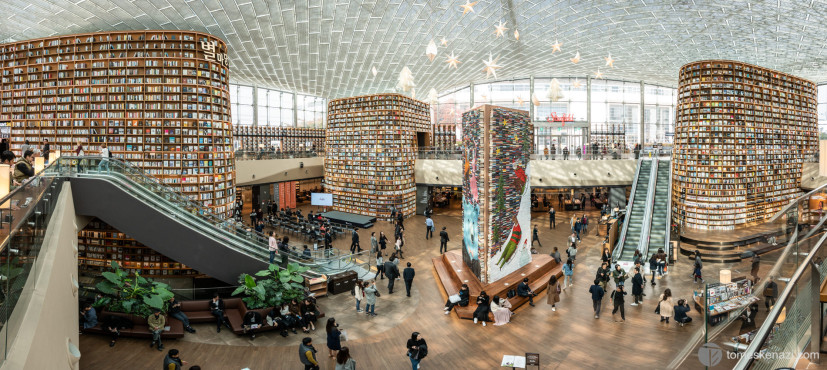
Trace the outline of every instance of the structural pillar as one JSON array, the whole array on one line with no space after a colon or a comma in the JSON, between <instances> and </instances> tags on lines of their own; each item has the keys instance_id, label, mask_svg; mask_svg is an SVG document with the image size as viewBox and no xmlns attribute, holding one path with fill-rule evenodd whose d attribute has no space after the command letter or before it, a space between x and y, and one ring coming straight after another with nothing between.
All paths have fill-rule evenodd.
<instances>
[{"instance_id":1,"label":"structural pillar","mask_svg":"<svg viewBox=\"0 0 827 370\"><path fill-rule=\"evenodd\" d=\"M593 126L591 122L591 76L587 75L587 82L586 86L587 92L587 106L586 119L588 127L588 142L591 142L591 131Z\"/></svg>"},{"instance_id":2,"label":"structural pillar","mask_svg":"<svg viewBox=\"0 0 827 370\"><path fill-rule=\"evenodd\" d=\"M641 152L645 145L645 102L644 100L645 86L643 81L640 81L640 130L639 134L640 134L639 141L641 148Z\"/></svg>"},{"instance_id":3,"label":"structural pillar","mask_svg":"<svg viewBox=\"0 0 827 370\"><path fill-rule=\"evenodd\" d=\"M293 97L293 127L297 127L298 115L297 106L298 108L297 99L297 94L294 92L292 93Z\"/></svg>"},{"instance_id":4,"label":"structural pillar","mask_svg":"<svg viewBox=\"0 0 827 370\"><path fill-rule=\"evenodd\" d=\"M258 89L257 85L254 84L252 87L252 95L253 99L252 103L253 109L253 124L252 122L253 127L258 127L259 124L258 119Z\"/></svg>"},{"instance_id":5,"label":"structural pillar","mask_svg":"<svg viewBox=\"0 0 827 370\"><path fill-rule=\"evenodd\" d=\"M533 105L534 94L535 92L534 76L530 76L529 78L530 84L530 91L529 89L530 94L528 99L529 113L529 117L532 127L535 121L535 108ZM536 148L535 151L537 150Z\"/></svg>"}]
</instances>

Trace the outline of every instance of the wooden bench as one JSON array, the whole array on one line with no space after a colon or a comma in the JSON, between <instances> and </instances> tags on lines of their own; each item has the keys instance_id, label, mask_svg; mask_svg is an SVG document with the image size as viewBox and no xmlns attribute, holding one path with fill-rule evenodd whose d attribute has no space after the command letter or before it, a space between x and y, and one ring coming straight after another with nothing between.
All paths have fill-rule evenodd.
<instances>
[{"instance_id":1,"label":"wooden bench","mask_svg":"<svg viewBox=\"0 0 827 370\"><path fill-rule=\"evenodd\" d=\"M266 318L272 308L254 309L248 309L242 300L239 310L242 318L242 322L238 326L232 325L232 331L236 334L240 335L244 334L243 325L243 318L246 313L250 311L258 312L261 316L263 322L261 327L255 330L255 333L259 333L278 329L274 326L267 325ZM317 320L321 318L325 317L325 313L321 310L318 304L316 306L317 312L318 310Z\"/></svg>"},{"instance_id":2,"label":"wooden bench","mask_svg":"<svg viewBox=\"0 0 827 370\"><path fill-rule=\"evenodd\" d=\"M191 323L215 323L216 319L212 314L209 307L210 300L195 300L193 301L185 301L181 302L181 310L189 319ZM223 299L225 306L224 314L231 327L233 328L242 326L242 315L240 310L243 305L241 298L230 298Z\"/></svg>"},{"instance_id":3,"label":"wooden bench","mask_svg":"<svg viewBox=\"0 0 827 370\"><path fill-rule=\"evenodd\" d=\"M83 329L83 333L110 335L110 332L103 326L108 316L117 316L122 317L132 322L133 327L120 330L120 336L125 337L130 337L152 339L152 334L149 329L147 318L130 314L116 312L112 312L103 310L98 316L99 322L94 328ZM167 339L182 338L184 335L184 330L182 322L176 319L166 316L166 326L170 326L170 331L161 331L161 339Z\"/></svg>"}]
</instances>

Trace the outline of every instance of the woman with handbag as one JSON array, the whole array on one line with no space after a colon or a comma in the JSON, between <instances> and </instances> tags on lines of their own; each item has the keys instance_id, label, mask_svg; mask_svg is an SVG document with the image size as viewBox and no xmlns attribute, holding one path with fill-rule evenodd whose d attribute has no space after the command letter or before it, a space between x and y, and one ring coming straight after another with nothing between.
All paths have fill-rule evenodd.
<instances>
[{"instance_id":1,"label":"woman with handbag","mask_svg":"<svg viewBox=\"0 0 827 370\"><path fill-rule=\"evenodd\" d=\"M561 292L561 288L556 274L552 274L548 283L547 292L548 292L547 299L547 304L550 304L552 307L552 311L556 311L556 303L560 301L559 296Z\"/></svg>"},{"instance_id":2,"label":"woman with handbag","mask_svg":"<svg viewBox=\"0 0 827 370\"><path fill-rule=\"evenodd\" d=\"M422 336L419 332L413 332L410 339L406 342L407 351L407 355L410 359L412 367L412 370L417 370L422 359L426 356L428 351L427 344Z\"/></svg>"},{"instance_id":3,"label":"woman with handbag","mask_svg":"<svg viewBox=\"0 0 827 370\"><path fill-rule=\"evenodd\" d=\"M671 290L667 288L660 297L660 300L658 306L658 312L661 318L659 321L669 323L669 319L674 313L674 304L672 300L672 295Z\"/></svg>"},{"instance_id":4,"label":"woman with handbag","mask_svg":"<svg viewBox=\"0 0 827 370\"><path fill-rule=\"evenodd\" d=\"M495 320L494 326L506 325L510 321L510 317L514 314L509 309L513 307L507 299L502 299L498 296L494 296L491 305L491 310L494 316Z\"/></svg>"}]
</instances>

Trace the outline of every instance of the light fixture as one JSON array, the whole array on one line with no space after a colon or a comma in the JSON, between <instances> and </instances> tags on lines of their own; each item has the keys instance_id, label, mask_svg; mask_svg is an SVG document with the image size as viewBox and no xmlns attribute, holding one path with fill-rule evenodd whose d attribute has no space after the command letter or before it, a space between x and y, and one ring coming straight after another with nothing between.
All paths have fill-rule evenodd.
<instances>
[{"instance_id":1,"label":"light fixture","mask_svg":"<svg viewBox=\"0 0 827 370\"><path fill-rule=\"evenodd\" d=\"M723 284L728 284L732 282L732 277L731 270L723 269L719 271L720 279L720 283Z\"/></svg>"}]
</instances>

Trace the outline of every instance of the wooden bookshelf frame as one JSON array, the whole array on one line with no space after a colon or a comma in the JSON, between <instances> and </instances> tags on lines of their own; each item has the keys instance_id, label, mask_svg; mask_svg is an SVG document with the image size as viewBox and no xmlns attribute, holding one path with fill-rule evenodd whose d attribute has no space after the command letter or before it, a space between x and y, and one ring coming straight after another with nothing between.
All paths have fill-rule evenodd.
<instances>
[{"instance_id":1,"label":"wooden bookshelf frame","mask_svg":"<svg viewBox=\"0 0 827 370\"><path fill-rule=\"evenodd\" d=\"M414 214L416 190L414 168L418 150L417 135L421 133L427 136L432 132L429 104L400 94L377 94L332 100L328 102L328 119L324 166L326 191L334 195L334 210L376 217L383 220L391 220L391 205L408 217ZM429 143L430 137L423 141Z\"/></svg>"},{"instance_id":2,"label":"wooden bookshelf frame","mask_svg":"<svg viewBox=\"0 0 827 370\"><path fill-rule=\"evenodd\" d=\"M800 181L803 161L818 154L818 146L816 85L812 82L784 73L736 61L720 60L705 60L688 64L680 68L675 142L673 153L673 221L685 227L709 230L729 230L761 223L776 213L785 204L800 194Z\"/></svg>"},{"instance_id":3,"label":"wooden bookshelf frame","mask_svg":"<svg viewBox=\"0 0 827 370\"><path fill-rule=\"evenodd\" d=\"M240 148L244 150L258 150L260 145L264 145L263 150L270 152L274 151L271 145L271 140L279 140L281 143L279 149L283 152L309 151L314 147L317 151L324 148L325 136L325 129L321 128L272 127L252 126L242 126L238 125L233 129L234 139L240 144ZM313 147L307 147L307 142L310 142Z\"/></svg>"}]
</instances>

